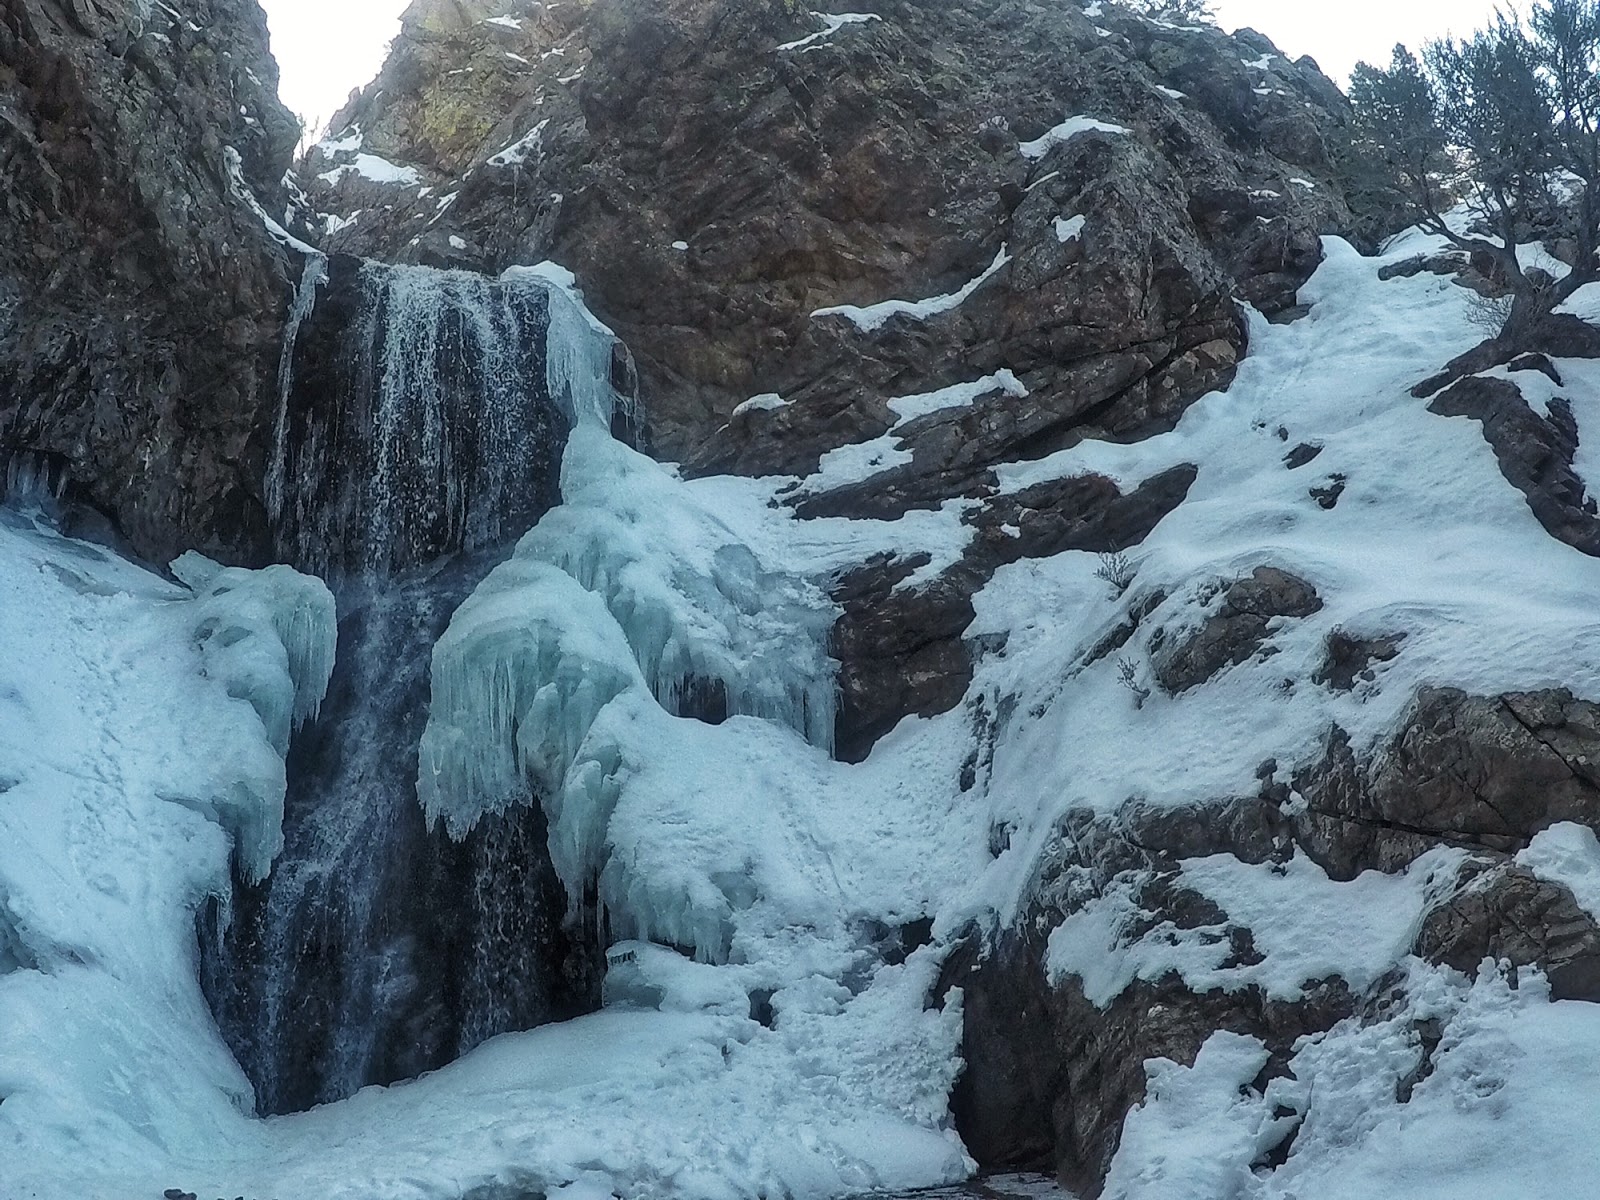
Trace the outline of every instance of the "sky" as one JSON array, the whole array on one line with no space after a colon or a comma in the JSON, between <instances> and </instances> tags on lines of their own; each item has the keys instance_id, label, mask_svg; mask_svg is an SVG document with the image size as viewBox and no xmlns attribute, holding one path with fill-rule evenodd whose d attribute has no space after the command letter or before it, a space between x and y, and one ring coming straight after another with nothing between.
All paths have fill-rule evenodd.
<instances>
[{"instance_id":1,"label":"sky","mask_svg":"<svg viewBox=\"0 0 1600 1200\"><path fill-rule=\"evenodd\" d=\"M1342 82L1357 61L1385 62L1397 40L1414 45L1443 32L1465 33L1483 22L1495 7L1495 0L1216 0L1217 15L1224 28L1253 27L1270 36L1289 57L1312 54L1327 73ZM314 127L321 125L342 105L348 93L376 76L390 39L398 32L398 20L407 0L261 0L269 18L275 52L282 72L281 93L286 104Z\"/></svg>"}]
</instances>

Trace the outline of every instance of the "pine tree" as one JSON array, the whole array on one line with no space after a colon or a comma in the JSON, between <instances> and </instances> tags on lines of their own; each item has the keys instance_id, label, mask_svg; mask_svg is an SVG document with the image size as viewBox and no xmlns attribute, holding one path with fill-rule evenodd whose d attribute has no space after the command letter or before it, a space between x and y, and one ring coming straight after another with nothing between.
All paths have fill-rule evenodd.
<instances>
[{"instance_id":1,"label":"pine tree","mask_svg":"<svg viewBox=\"0 0 1600 1200\"><path fill-rule=\"evenodd\" d=\"M1358 147L1397 181L1398 195L1424 227L1496 262L1513 296L1497 341L1504 357L1521 352L1558 306L1584 285L1600 278L1600 0L1542 0L1527 21L1503 14L1467 40L1445 39L1429 43L1421 60L1400 45L1387 68L1358 65L1351 80ZM1571 206L1571 273L1559 282L1542 271L1524 272L1515 253L1519 237L1567 204ZM1445 220L1453 195L1464 198L1487 233L1462 233Z\"/></svg>"}]
</instances>

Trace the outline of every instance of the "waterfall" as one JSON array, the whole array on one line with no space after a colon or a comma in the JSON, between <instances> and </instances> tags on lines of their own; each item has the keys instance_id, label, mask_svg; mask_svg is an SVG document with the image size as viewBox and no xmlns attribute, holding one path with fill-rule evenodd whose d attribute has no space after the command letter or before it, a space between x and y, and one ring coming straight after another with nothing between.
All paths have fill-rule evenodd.
<instances>
[{"instance_id":1,"label":"waterfall","mask_svg":"<svg viewBox=\"0 0 1600 1200\"><path fill-rule=\"evenodd\" d=\"M577 350L565 344L574 332L563 311L570 297L533 271L500 281L466 272L335 259L330 269L340 282L320 308L336 319L300 325L275 458L287 480L276 514L282 555L323 574L385 574L451 552L500 545L529 527L541 512L535 480L554 475L571 412L570 361L575 354L591 360L599 353L592 331ZM599 391L609 386L604 376L585 390Z\"/></svg>"},{"instance_id":2,"label":"waterfall","mask_svg":"<svg viewBox=\"0 0 1600 1200\"><path fill-rule=\"evenodd\" d=\"M516 269L499 278L334 257L308 262L290 312L266 490L281 557L330 579L341 609L338 660L320 721L296 736L289 753L284 850L265 882L237 881L230 903L215 903L201 917L202 979L220 1027L255 1086L261 1113L289 1112L438 1067L495 1034L572 1016L597 1006L600 973L596 940L567 921L567 895L550 864L540 804L518 804L458 843L426 827L416 791L418 748L428 713L430 653L457 606L527 528L560 500L559 465L569 428L577 421L607 423L624 407L613 383L614 337L584 309L564 272L547 267Z\"/></svg>"}]
</instances>

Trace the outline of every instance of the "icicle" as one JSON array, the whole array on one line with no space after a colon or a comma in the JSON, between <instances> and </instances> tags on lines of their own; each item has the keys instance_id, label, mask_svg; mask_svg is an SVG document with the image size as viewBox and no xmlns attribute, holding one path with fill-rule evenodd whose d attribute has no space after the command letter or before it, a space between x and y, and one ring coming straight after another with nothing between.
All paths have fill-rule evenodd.
<instances>
[{"instance_id":1,"label":"icicle","mask_svg":"<svg viewBox=\"0 0 1600 1200\"><path fill-rule=\"evenodd\" d=\"M836 708L835 665L825 652L826 638L839 611L811 582L768 569L711 514L695 505L668 471L592 426L573 431L563 466L564 506L549 513L518 547L518 555L557 565L604 600L623 631L653 694L674 713L689 712L697 689L714 682L726 697L727 712L763 717L789 726L817 745L831 750Z\"/></svg>"},{"instance_id":2,"label":"icicle","mask_svg":"<svg viewBox=\"0 0 1600 1200\"><path fill-rule=\"evenodd\" d=\"M550 398L561 406L571 425L590 424L609 430L615 415L634 416L631 398L620 396L611 385L611 363L617 336L586 308L573 273L548 260L534 266L508 268L499 278L509 287L536 287L545 295L549 314L546 341L546 381Z\"/></svg>"},{"instance_id":3,"label":"icicle","mask_svg":"<svg viewBox=\"0 0 1600 1200\"><path fill-rule=\"evenodd\" d=\"M285 322L278 374L278 407L274 430L273 454L265 484L268 512L275 528L281 524L285 504L289 454L289 408L293 385L294 356L300 328L315 308L317 288L328 283L328 261L325 255L314 251L308 254Z\"/></svg>"},{"instance_id":4,"label":"icicle","mask_svg":"<svg viewBox=\"0 0 1600 1200\"><path fill-rule=\"evenodd\" d=\"M229 695L248 702L259 716L267 739L280 758L286 754L291 730L316 716L332 676L337 638L337 620L333 596L321 581L281 565L259 570L225 568L191 551L172 563L171 572L195 594L184 618L201 655L206 675L222 684ZM273 780L236 784L229 796L217 801L217 818L233 832L241 871L251 881L264 878L281 845L284 787L281 771Z\"/></svg>"}]
</instances>

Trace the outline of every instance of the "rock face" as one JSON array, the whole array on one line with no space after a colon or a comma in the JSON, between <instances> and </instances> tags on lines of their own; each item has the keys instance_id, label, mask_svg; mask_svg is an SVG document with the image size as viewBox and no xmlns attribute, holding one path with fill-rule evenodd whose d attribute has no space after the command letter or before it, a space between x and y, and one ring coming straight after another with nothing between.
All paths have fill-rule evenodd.
<instances>
[{"instance_id":1,"label":"rock face","mask_svg":"<svg viewBox=\"0 0 1600 1200\"><path fill-rule=\"evenodd\" d=\"M1258 567L1250 577L1236 581L1225 590L1219 610L1179 644L1156 652L1155 675L1165 691L1175 695L1201 684L1229 666L1236 666L1262 650L1274 620L1309 616L1320 610L1323 604L1311 584L1276 567Z\"/></svg>"},{"instance_id":2,"label":"rock face","mask_svg":"<svg viewBox=\"0 0 1600 1200\"><path fill-rule=\"evenodd\" d=\"M1376 1004L1385 981L1362 996L1337 976L1308 984L1299 1000L1272 999L1257 987L1194 989L1175 970L1153 980L1137 979L1108 1003L1095 1004L1073 974L1053 980L1047 968L1049 932L1123 879L1135 878L1134 909L1121 935L1133 939L1158 928L1209 930L1228 945L1228 962L1249 963L1258 956L1247 929L1232 925L1211 901L1182 886L1182 863L1217 854L1266 865L1307 854L1334 879L1352 879L1363 871L1398 871L1441 844L1470 852L1459 874L1428 904L1410 950L1421 958L1471 973L1486 957L1543 969L1557 998L1600 1000L1600 926L1567 889L1512 861L1535 833L1559 821L1600 822L1600 707L1558 691L1481 698L1450 690L1425 690L1394 734L1369 761L1359 762L1336 730L1325 760L1286 785L1274 782L1276 763L1263 764L1261 795L1178 812L1132 801L1114 815L1071 817L1039 864L1024 912L996 939L975 936L946 964L945 984L963 989L966 1070L953 1102L969 1150L988 1165L1050 1165L1070 1189L1097 1195L1121 1135L1123 1117L1145 1097L1144 1061L1157 1055L1190 1065L1214 1030L1247 1031L1272 1051L1262 1077L1280 1075L1296 1038L1323 1030ZM1275 1166L1270 1146L1257 1166Z\"/></svg>"},{"instance_id":3,"label":"rock face","mask_svg":"<svg viewBox=\"0 0 1600 1200\"><path fill-rule=\"evenodd\" d=\"M1335 163L1343 135L1345 101L1311 63L1289 64L1256 35L1184 34L1113 11L1092 19L1071 5L888 2L831 33L792 7L711 0L601 0L587 5L526 5L491 23L466 4L415 3L384 74L334 120L334 133L303 170L317 208L337 215L333 246L375 256L486 267L550 256L577 272L595 306L635 351L658 450L708 471L805 472L823 450L886 430L885 401L1009 367L1031 388L1029 405L1001 402L970 414L965 428L914 430L921 498L958 489L997 457L1098 431L1124 436L1170 423L1188 400L1226 381L1243 345L1231 301L1235 294L1271 312L1286 307L1320 256L1317 234L1352 229ZM954 294L995 264L1002 264L965 302L925 322L894 316L872 331L815 309ZM358 149L417 172L416 186L381 183L352 168ZM766 392L794 402L723 426L742 400ZM1051 134L1078 114L1128 133Z\"/></svg>"},{"instance_id":4,"label":"rock face","mask_svg":"<svg viewBox=\"0 0 1600 1200\"><path fill-rule=\"evenodd\" d=\"M1478 420L1506 479L1524 494L1533 513L1552 536L1590 555L1600 555L1600 511L1573 467L1578 445L1578 430L1569 399L1558 397L1549 402L1548 415L1542 416L1528 404L1516 382L1470 375L1449 387L1431 402L1429 410L1443 416L1465 416ZM1523 361L1524 369L1556 371L1542 354Z\"/></svg>"},{"instance_id":5,"label":"rock face","mask_svg":"<svg viewBox=\"0 0 1600 1200\"><path fill-rule=\"evenodd\" d=\"M1404 865L1430 846L1442 842L1502 852L1519 850L1541 828L1558 821L1594 821L1600 804L1600 708L1560 691L1507 695L1496 698L1473 697L1454 689L1425 689L1384 753L1372 764L1358 764L1342 731L1334 729L1324 761L1295 784L1307 800L1307 840L1313 854L1336 876L1346 878L1370 866L1389 871Z\"/></svg>"},{"instance_id":6,"label":"rock face","mask_svg":"<svg viewBox=\"0 0 1600 1200\"><path fill-rule=\"evenodd\" d=\"M277 69L268 52L265 18L254 0L194 0L182 13L123 0L6 0L0 10L0 202L8 234L0 249L0 457L43 456L67 476L71 494L111 513L136 551L159 558L192 546L231 560L258 558L266 551L266 522L260 492L264 415L269 413L286 292L284 258L253 211L236 197L233 172L269 203L281 197L299 126L276 98Z\"/></svg>"},{"instance_id":7,"label":"rock face","mask_svg":"<svg viewBox=\"0 0 1600 1200\"><path fill-rule=\"evenodd\" d=\"M1311 62L1289 63L1258 35L1174 30L1109 7L1103 15L1009 0L885 3L838 25L787 6L714 0L596 0L587 4L482 6L417 0L381 76L345 108L299 170L334 250L485 271L548 257L575 271L590 304L635 354L649 443L692 473L812 475L830 450L888 435L895 463L860 479L800 488L788 498L800 516L895 517L958 499L974 502L966 521L987 534L945 578L914 590L899 586L921 564L886 559L841 578L835 594L847 612L835 636L845 692L837 743L856 757L900 717L950 708L969 679L970 597L1001 562L1073 548L1119 550L1135 545L1188 488L1168 479L1121 500L1086 479L1033 496L997 497L995 465L1040 457L1089 437L1132 440L1171 429L1190 402L1230 381L1247 342L1238 300L1278 313L1320 261L1320 233L1355 231L1340 175L1347 103ZM1004 381L968 401L902 418L890 402L984 379Z\"/></svg>"}]
</instances>

